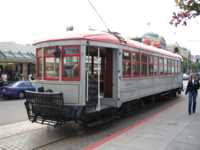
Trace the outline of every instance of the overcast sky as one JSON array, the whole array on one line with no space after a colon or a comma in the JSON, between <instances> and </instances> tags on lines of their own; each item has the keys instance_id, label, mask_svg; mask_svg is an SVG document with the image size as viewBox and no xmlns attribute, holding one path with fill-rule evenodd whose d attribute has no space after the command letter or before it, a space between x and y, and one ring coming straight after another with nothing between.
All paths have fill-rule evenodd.
<instances>
[{"instance_id":1,"label":"overcast sky","mask_svg":"<svg viewBox=\"0 0 200 150\"><path fill-rule=\"evenodd\" d=\"M66 27L72 25L74 26L75 30L82 31L86 30L90 27L100 30L106 30L104 25L96 15L87 0L0 0L0 41L12 41L23 44L31 44L37 41L54 38L65 37L67 33L66 31ZM200 54L200 17L190 21L186 27L181 26L177 28L169 24L169 22L173 12L177 9L173 0L91 0L105 21L108 27L113 31L119 32L126 36L132 37L135 36L140 36L147 32L154 32L164 36L168 44L176 41L181 45L190 49L193 54Z\"/></svg>"}]
</instances>

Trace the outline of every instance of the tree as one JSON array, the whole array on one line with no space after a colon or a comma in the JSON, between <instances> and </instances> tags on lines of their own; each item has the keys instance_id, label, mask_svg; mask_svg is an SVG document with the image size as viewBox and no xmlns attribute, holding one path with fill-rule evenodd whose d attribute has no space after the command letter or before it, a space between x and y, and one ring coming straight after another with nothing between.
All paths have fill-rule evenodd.
<instances>
[{"instance_id":1,"label":"tree","mask_svg":"<svg viewBox=\"0 0 200 150\"><path fill-rule=\"evenodd\" d=\"M180 51L178 47L175 47L174 49L174 53L179 53L179 51Z\"/></svg>"},{"instance_id":2,"label":"tree","mask_svg":"<svg viewBox=\"0 0 200 150\"><path fill-rule=\"evenodd\" d=\"M189 61L185 58L183 58L182 65L182 69L183 73L188 73L189 71L190 65Z\"/></svg>"},{"instance_id":3,"label":"tree","mask_svg":"<svg viewBox=\"0 0 200 150\"><path fill-rule=\"evenodd\" d=\"M187 21L200 15L200 0L175 0L175 1L177 5L180 9L180 11L178 12L173 12L173 14L172 18L170 22L170 24L177 26L181 24L183 25L187 25Z\"/></svg>"}]
</instances>

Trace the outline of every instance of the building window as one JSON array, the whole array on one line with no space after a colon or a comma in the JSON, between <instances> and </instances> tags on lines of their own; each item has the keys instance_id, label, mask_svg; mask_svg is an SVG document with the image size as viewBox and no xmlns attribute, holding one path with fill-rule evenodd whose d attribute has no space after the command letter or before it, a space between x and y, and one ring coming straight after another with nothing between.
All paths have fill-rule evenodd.
<instances>
[{"instance_id":1,"label":"building window","mask_svg":"<svg viewBox=\"0 0 200 150\"><path fill-rule=\"evenodd\" d=\"M147 72L148 73L147 71L149 70L147 70L148 66L147 59L147 55L146 54L142 54L141 57L141 72L142 76L147 76Z\"/></svg>"},{"instance_id":2,"label":"building window","mask_svg":"<svg viewBox=\"0 0 200 150\"><path fill-rule=\"evenodd\" d=\"M123 77L130 77L131 75L131 52L125 51L123 53Z\"/></svg>"},{"instance_id":3,"label":"building window","mask_svg":"<svg viewBox=\"0 0 200 150\"><path fill-rule=\"evenodd\" d=\"M36 76L37 78L41 78L42 77L42 73L43 59L44 61L43 57L43 53L42 49L37 49L36 52L36 65L37 63L36 68Z\"/></svg>"},{"instance_id":4,"label":"building window","mask_svg":"<svg viewBox=\"0 0 200 150\"><path fill-rule=\"evenodd\" d=\"M57 52L56 47L48 47L50 48L45 48L45 79L50 79L57 80L59 77L59 71L60 57L56 57L55 54L56 50Z\"/></svg>"},{"instance_id":5,"label":"building window","mask_svg":"<svg viewBox=\"0 0 200 150\"><path fill-rule=\"evenodd\" d=\"M70 80L75 81L80 80L80 48L77 46L67 46L63 48L63 60L62 79L64 80Z\"/></svg>"}]
</instances>

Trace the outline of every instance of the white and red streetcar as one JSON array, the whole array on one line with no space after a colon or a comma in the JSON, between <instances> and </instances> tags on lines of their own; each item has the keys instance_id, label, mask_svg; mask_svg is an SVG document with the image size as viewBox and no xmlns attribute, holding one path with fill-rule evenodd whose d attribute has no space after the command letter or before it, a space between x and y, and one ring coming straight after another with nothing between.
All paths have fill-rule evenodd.
<instances>
[{"instance_id":1,"label":"white and red streetcar","mask_svg":"<svg viewBox=\"0 0 200 150\"><path fill-rule=\"evenodd\" d=\"M29 119L34 122L46 123L56 125L61 125L69 121L78 121L83 122L99 115L103 116L116 113L125 105L143 98L149 96L157 95L165 93L173 93L180 92L182 88L181 56L162 49L157 48L140 43L136 41L123 39L114 34L101 32L97 33L91 32L93 33L66 36L66 38L48 40L36 43L36 79L35 83L39 89L37 92L27 92L25 105L28 113Z\"/></svg>"}]
</instances>

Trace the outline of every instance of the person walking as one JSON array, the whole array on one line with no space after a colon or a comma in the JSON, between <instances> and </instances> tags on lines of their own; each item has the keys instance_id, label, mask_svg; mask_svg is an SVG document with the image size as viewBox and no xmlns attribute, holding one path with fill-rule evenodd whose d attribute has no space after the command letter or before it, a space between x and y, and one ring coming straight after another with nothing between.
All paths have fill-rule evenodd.
<instances>
[{"instance_id":1,"label":"person walking","mask_svg":"<svg viewBox=\"0 0 200 150\"><path fill-rule=\"evenodd\" d=\"M189 79L185 93L186 96L188 93L188 112L190 116L191 114L192 113L196 113L196 99L198 92L199 86L199 82L197 78L197 76L193 75L191 75Z\"/></svg>"}]
</instances>

